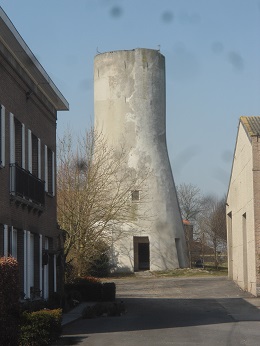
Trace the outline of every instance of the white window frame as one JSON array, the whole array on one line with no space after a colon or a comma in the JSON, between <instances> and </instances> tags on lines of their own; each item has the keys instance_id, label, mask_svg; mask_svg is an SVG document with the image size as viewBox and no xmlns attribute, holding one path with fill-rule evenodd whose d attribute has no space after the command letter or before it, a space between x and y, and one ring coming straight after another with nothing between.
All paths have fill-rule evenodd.
<instances>
[{"instance_id":1,"label":"white window frame","mask_svg":"<svg viewBox=\"0 0 260 346\"><path fill-rule=\"evenodd\" d=\"M54 288L53 286L54 292L57 292L57 266L56 268L57 264L57 256L58 255L54 254L53 260L53 264L54 268L53 266L54 280Z\"/></svg>"},{"instance_id":2,"label":"white window frame","mask_svg":"<svg viewBox=\"0 0 260 346\"><path fill-rule=\"evenodd\" d=\"M0 168L6 167L5 166L5 107L2 105L0 105L0 114L1 130L1 134L0 138L1 142L0 162Z\"/></svg>"},{"instance_id":3,"label":"white window frame","mask_svg":"<svg viewBox=\"0 0 260 346\"><path fill-rule=\"evenodd\" d=\"M49 261L47 265L44 265L44 269L43 270L44 274L43 287L43 297L44 299L48 299L49 295ZM47 250L49 249L49 240L46 236L44 242L44 249Z\"/></svg>"},{"instance_id":4,"label":"white window frame","mask_svg":"<svg viewBox=\"0 0 260 346\"><path fill-rule=\"evenodd\" d=\"M29 291L31 287L34 287L34 234L32 233L30 233L29 240L29 255L28 272L28 281Z\"/></svg>"},{"instance_id":5,"label":"white window frame","mask_svg":"<svg viewBox=\"0 0 260 346\"><path fill-rule=\"evenodd\" d=\"M12 225L11 230L11 253L12 257L13 257L17 259L17 231Z\"/></svg>"},{"instance_id":6,"label":"white window frame","mask_svg":"<svg viewBox=\"0 0 260 346\"><path fill-rule=\"evenodd\" d=\"M4 257L7 257L8 255L8 225L4 225Z\"/></svg>"},{"instance_id":7,"label":"white window frame","mask_svg":"<svg viewBox=\"0 0 260 346\"><path fill-rule=\"evenodd\" d=\"M24 290L25 298L27 298L29 299L31 295L30 291L31 275L30 270L32 269L31 262L31 232L29 231L24 230ZM34 267L34 262L33 264L33 269Z\"/></svg>"},{"instance_id":8,"label":"white window frame","mask_svg":"<svg viewBox=\"0 0 260 346\"><path fill-rule=\"evenodd\" d=\"M52 195L55 196L55 154L52 150Z\"/></svg>"},{"instance_id":9,"label":"white window frame","mask_svg":"<svg viewBox=\"0 0 260 346\"><path fill-rule=\"evenodd\" d=\"M28 273L27 264L28 260L27 255L27 232L28 231L24 230L24 290L25 298L30 298L30 291L29 293L29 297L28 295L27 274Z\"/></svg>"},{"instance_id":10,"label":"white window frame","mask_svg":"<svg viewBox=\"0 0 260 346\"><path fill-rule=\"evenodd\" d=\"M15 131L14 116L11 112L10 115L10 163L13 164L15 163Z\"/></svg>"},{"instance_id":11,"label":"white window frame","mask_svg":"<svg viewBox=\"0 0 260 346\"><path fill-rule=\"evenodd\" d=\"M44 147L44 162L45 168L44 166L45 178L45 191L48 192L48 149L46 145Z\"/></svg>"},{"instance_id":12,"label":"white window frame","mask_svg":"<svg viewBox=\"0 0 260 346\"><path fill-rule=\"evenodd\" d=\"M41 179L41 141L39 137L38 140L38 178Z\"/></svg>"},{"instance_id":13,"label":"white window frame","mask_svg":"<svg viewBox=\"0 0 260 346\"><path fill-rule=\"evenodd\" d=\"M25 163L26 165L25 160L25 126L22 122L22 168L25 169Z\"/></svg>"},{"instance_id":14,"label":"white window frame","mask_svg":"<svg viewBox=\"0 0 260 346\"><path fill-rule=\"evenodd\" d=\"M45 145L44 147L45 163L45 191L49 193L50 195L55 196L55 153L49 148ZM51 169L52 169L51 173L52 177L52 191L49 191L48 184L49 183L48 178L49 169L48 162L48 150L50 150L51 154L52 165Z\"/></svg>"},{"instance_id":15,"label":"white window frame","mask_svg":"<svg viewBox=\"0 0 260 346\"><path fill-rule=\"evenodd\" d=\"M31 174L32 172L32 134L30 129L28 129L28 170Z\"/></svg>"}]
</instances>

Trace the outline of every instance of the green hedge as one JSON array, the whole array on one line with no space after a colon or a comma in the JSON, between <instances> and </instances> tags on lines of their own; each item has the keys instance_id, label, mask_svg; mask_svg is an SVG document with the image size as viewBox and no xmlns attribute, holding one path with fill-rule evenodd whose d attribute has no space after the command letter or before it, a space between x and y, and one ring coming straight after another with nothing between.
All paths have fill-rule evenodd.
<instances>
[{"instance_id":1,"label":"green hedge","mask_svg":"<svg viewBox=\"0 0 260 346\"><path fill-rule=\"evenodd\" d=\"M103 283L102 288L102 301L115 301L116 295L116 287L115 283L111 282L113 283Z\"/></svg>"},{"instance_id":2,"label":"green hedge","mask_svg":"<svg viewBox=\"0 0 260 346\"><path fill-rule=\"evenodd\" d=\"M25 311L22 315L21 326L20 342L20 346L35 346L48 345L52 342L56 341L61 334L62 309L48 310L47 309L29 313Z\"/></svg>"},{"instance_id":3,"label":"green hedge","mask_svg":"<svg viewBox=\"0 0 260 346\"><path fill-rule=\"evenodd\" d=\"M98 279L90 277L86 277L84 278L78 278L72 283L65 285L65 291L67 295L68 299L82 301L114 301L116 296L116 287L115 283L103 283Z\"/></svg>"},{"instance_id":4,"label":"green hedge","mask_svg":"<svg viewBox=\"0 0 260 346\"><path fill-rule=\"evenodd\" d=\"M14 346L18 345L19 323L19 284L18 265L17 260L11 257L2 257L0 260L0 345L9 346Z\"/></svg>"}]
</instances>

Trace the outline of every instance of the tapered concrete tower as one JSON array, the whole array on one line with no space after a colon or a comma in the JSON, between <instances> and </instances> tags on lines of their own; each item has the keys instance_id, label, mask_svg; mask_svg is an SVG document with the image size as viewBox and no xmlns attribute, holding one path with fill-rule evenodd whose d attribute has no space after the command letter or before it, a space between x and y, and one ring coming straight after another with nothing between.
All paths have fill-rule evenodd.
<instances>
[{"instance_id":1,"label":"tapered concrete tower","mask_svg":"<svg viewBox=\"0 0 260 346\"><path fill-rule=\"evenodd\" d=\"M123 169L135 171L137 175L148 168L149 173L143 183L143 188L139 186L138 190L134 187L131 195L132 201L147 216L132 224L130 219L125 229L130 231L121 240L117 240L113 246L113 258L116 258L115 269L124 271L153 270L165 270L186 266L186 246L182 222L173 178L166 145L166 107L165 76L165 58L159 51L148 49L136 49L127 51L116 51L100 54L95 57L94 70L94 91L95 125L96 130L103 133L106 137L109 145L120 148L125 147L127 158ZM145 195L145 201L141 200Z\"/></svg>"}]
</instances>

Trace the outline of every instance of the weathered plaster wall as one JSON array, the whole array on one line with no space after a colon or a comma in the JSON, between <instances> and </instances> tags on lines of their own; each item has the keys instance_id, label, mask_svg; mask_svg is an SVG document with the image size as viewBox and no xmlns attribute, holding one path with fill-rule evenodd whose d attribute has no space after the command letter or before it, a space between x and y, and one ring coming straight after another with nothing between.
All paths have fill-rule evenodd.
<instances>
[{"instance_id":1,"label":"weathered plaster wall","mask_svg":"<svg viewBox=\"0 0 260 346\"><path fill-rule=\"evenodd\" d=\"M95 57L94 82L95 129L107 136L109 145L116 147L124 146L127 153L126 169L131 169L139 174L148 169L151 173L144 182L144 189L148 194L149 206L146 220L140 221L138 225L129 229L129 237L124 239L122 243L116 242L115 247L117 252L116 256L119 267L133 269L133 236L148 236L150 240L150 256L151 270L171 269L186 265L185 244L182 222L179 210L174 182L168 156L166 142L165 113L165 58L158 51L146 49L137 49L130 51L118 51L101 54ZM179 238L179 251L177 255L175 238ZM140 202L137 208L144 208Z\"/></svg>"},{"instance_id":2,"label":"weathered plaster wall","mask_svg":"<svg viewBox=\"0 0 260 346\"><path fill-rule=\"evenodd\" d=\"M252 146L250 140L240 122L238 133L230 184L227 200L227 213L232 213L232 223L228 222L229 264L229 276L242 288L256 295L255 243L254 206L253 181L253 171ZM246 216L243 220L243 215Z\"/></svg>"},{"instance_id":3,"label":"weathered plaster wall","mask_svg":"<svg viewBox=\"0 0 260 346\"><path fill-rule=\"evenodd\" d=\"M253 158L253 175L254 197L254 225L255 245L255 256L256 286L256 295L260 297L260 137L256 136L252 138Z\"/></svg>"}]
</instances>

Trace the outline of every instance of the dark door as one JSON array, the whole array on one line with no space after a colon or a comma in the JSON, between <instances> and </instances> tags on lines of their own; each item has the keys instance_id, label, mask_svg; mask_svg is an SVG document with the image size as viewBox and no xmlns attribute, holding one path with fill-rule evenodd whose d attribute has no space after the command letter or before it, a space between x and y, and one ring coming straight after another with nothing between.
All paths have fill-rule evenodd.
<instances>
[{"instance_id":1,"label":"dark door","mask_svg":"<svg viewBox=\"0 0 260 346\"><path fill-rule=\"evenodd\" d=\"M138 243L138 269L141 270L149 270L150 268L150 264L149 247L149 243Z\"/></svg>"}]
</instances>

